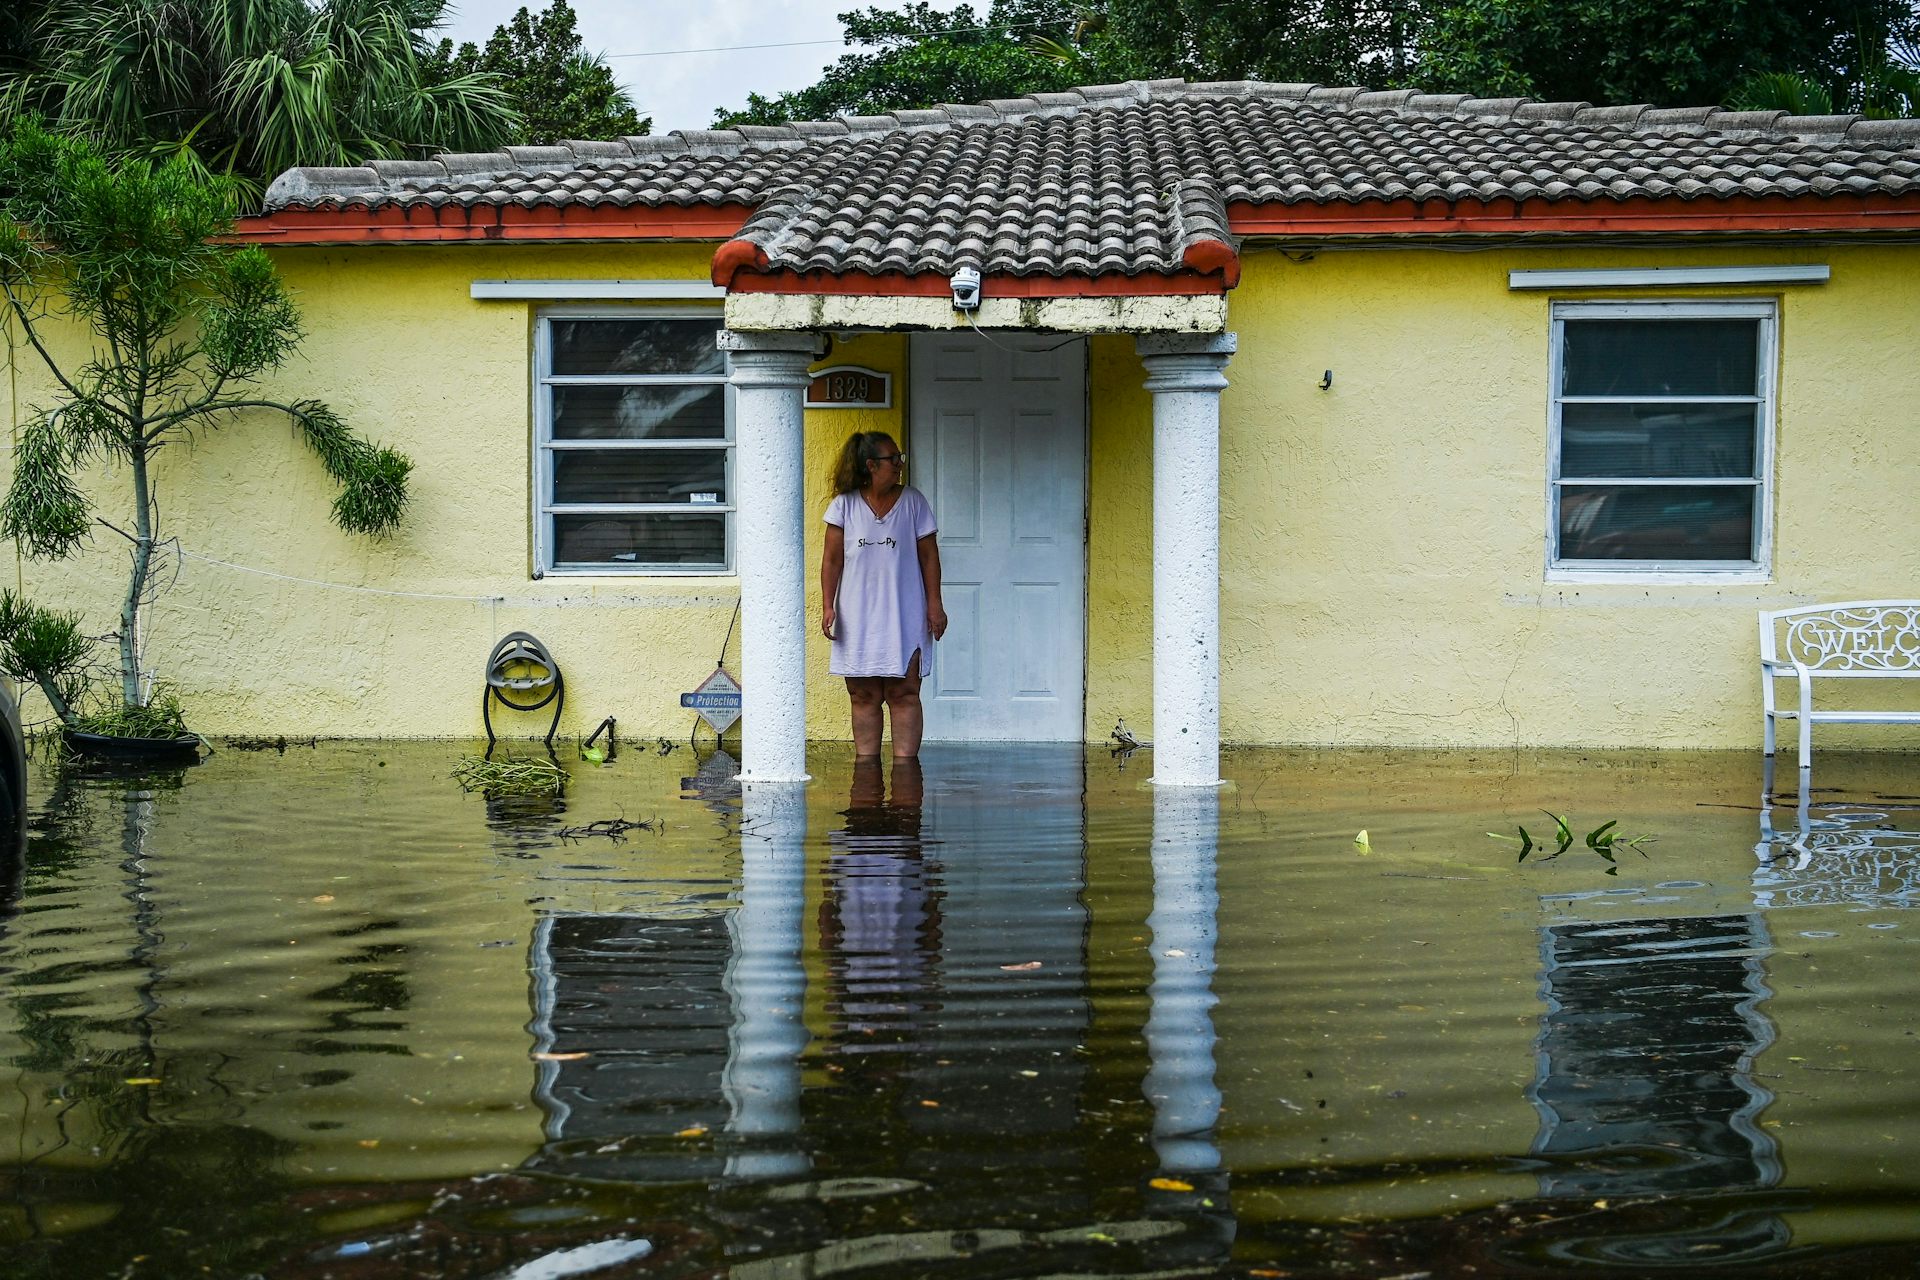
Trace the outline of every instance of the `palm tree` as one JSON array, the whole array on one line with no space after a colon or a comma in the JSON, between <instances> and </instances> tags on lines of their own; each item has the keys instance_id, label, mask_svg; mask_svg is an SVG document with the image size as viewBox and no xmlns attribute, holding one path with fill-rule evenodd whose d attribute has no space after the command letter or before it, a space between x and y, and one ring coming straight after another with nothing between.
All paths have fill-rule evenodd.
<instances>
[{"instance_id":1,"label":"palm tree","mask_svg":"<svg viewBox=\"0 0 1920 1280\"><path fill-rule=\"evenodd\" d=\"M256 199L276 174L295 165L340 165L438 150L490 150L516 129L520 118L498 75L480 73L436 77L427 33L442 24L447 0L45 0L31 24L24 72L0 63L0 108L41 110L58 129L86 134L111 155L157 161L178 156L201 174L233 177L245 199Z\"/></svg>"}]
</instances>

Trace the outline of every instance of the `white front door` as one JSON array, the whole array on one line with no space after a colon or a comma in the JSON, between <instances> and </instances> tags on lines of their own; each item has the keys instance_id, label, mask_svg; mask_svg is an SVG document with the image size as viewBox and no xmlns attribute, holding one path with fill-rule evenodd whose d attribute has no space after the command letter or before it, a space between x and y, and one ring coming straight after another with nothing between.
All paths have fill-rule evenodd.
<instances>
[{"instance_id":1,"label":"white front door","mask_svg":"<svg viewBox=\"0 0 1920 1280\"><path fill-rule=\"evenodd\" d=\"M1087 347L1085 341L996 335L991 343L977 334L919 334L912 341L908 479L927 494L937 518L949 631L936 647L932 678L922 687L927 739L934 741L1080 741L1084 737L1083 684L1085 637L1085 379Z\"/></svg>"}]
</instances>

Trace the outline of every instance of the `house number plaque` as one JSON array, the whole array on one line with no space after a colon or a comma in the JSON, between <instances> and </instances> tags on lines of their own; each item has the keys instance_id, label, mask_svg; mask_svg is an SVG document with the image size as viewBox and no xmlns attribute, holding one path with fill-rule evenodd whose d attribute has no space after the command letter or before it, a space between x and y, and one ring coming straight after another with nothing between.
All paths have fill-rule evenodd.
<instances>
[{"instance_id":1,"label":"house number plaque","mask_svg":"<svg viewBox=\"0 0 1920 1280\"><path fill-rule=\"evenodd\" d=\"M891 408L891 375L859 366L835 366L814 372L806 397L806 406L811 408Z\"/></svg>"}]
</instances>

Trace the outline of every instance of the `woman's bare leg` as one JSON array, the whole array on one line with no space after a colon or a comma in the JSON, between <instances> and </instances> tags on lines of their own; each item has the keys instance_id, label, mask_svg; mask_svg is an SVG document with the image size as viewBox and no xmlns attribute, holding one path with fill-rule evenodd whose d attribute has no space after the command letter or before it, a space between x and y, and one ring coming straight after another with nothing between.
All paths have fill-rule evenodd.
<instances>
[{"instance_id":1,"label":"woman's bare leg","mask_svg":"<svg viewBox=\"0 0 1920 1280\"><path fill-rule=\"evenodd\" d=\"M892 734L892 753L895 759L918 757L923 731L923 710L920 698L920 655L917 649L908 661L906 674L899 678L887 678L884 682L884 699L888 708Z\"/></svg>"},{"instance_id":2,"label":"woman's bare leg","mask_svg":"<svg viewBox=\"0 0 1920 1280\"><path fill-rule=\"evenodd\" d=\"M883 727L883 701L888 678L877 677L847 677L846 681L850 698L852 728L856 757L877 756L880 752Z\"/></svg>"}]
</instances>

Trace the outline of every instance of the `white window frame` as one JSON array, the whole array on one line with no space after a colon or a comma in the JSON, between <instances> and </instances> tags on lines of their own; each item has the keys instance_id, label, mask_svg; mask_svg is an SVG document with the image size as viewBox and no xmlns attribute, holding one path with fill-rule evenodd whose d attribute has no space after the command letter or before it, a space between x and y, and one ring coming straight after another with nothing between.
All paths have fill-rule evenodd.
<instances>
[{"instance_id":1,"label":"white window frame","mask_svg":"<svg viewBox=\"0 0 1920 1280\"><path fill-rule=\"evenodd\" d=\"M1547 484L1546 581L1553 582L1600 583L1690 583L1720 585L1771 581L1779 310L1778 299L1729 299L1725 300L1565 301L1552 303L1549 380ZM1582 477L1571 481L1560 478L1563 403L1658 402L1662 397L1563 397L1561 393L1565 351L1564 322L1596 319L1750 319L1758 321L1757 394L1749 396L1671 398L1677 402L1753 403L1757 406L1759 438L1756 442L1756 480L1683 477ZM1734 561L1630 561L1565 559L1558 556L1561 487L1570 484L1612 483L1650 486L1754 486L1754 559Z\"/></svg>"},{"instance_id":2,"label":"white window frame","mask_svg":"<svg viewBox=\"0 0 1920 1280\"><path fill-rule=\"evenodd\" d=\"M534 577L714 577L735 575L737 433L734 389L730 379L730 364L723 353L723 371L717 375L652 374L553 375L551 323L556 320L720 319L720 308L699 305L635 307L582 303L544 307L536 313L532 389L535 428L532 464ZM717 383L723 387L724 436L714 441L694 439L557 441L553 438L553 388L557 386L702 385ZM602 504L553 503L554 455L571 450L715 448L723 449L726 502L716 504L654 503ZM686 514L690 512L724 516L724 563L692 565L650 562L558 567L553 561L556 548L555 515Z\"/></svg>"}]
</instances>

